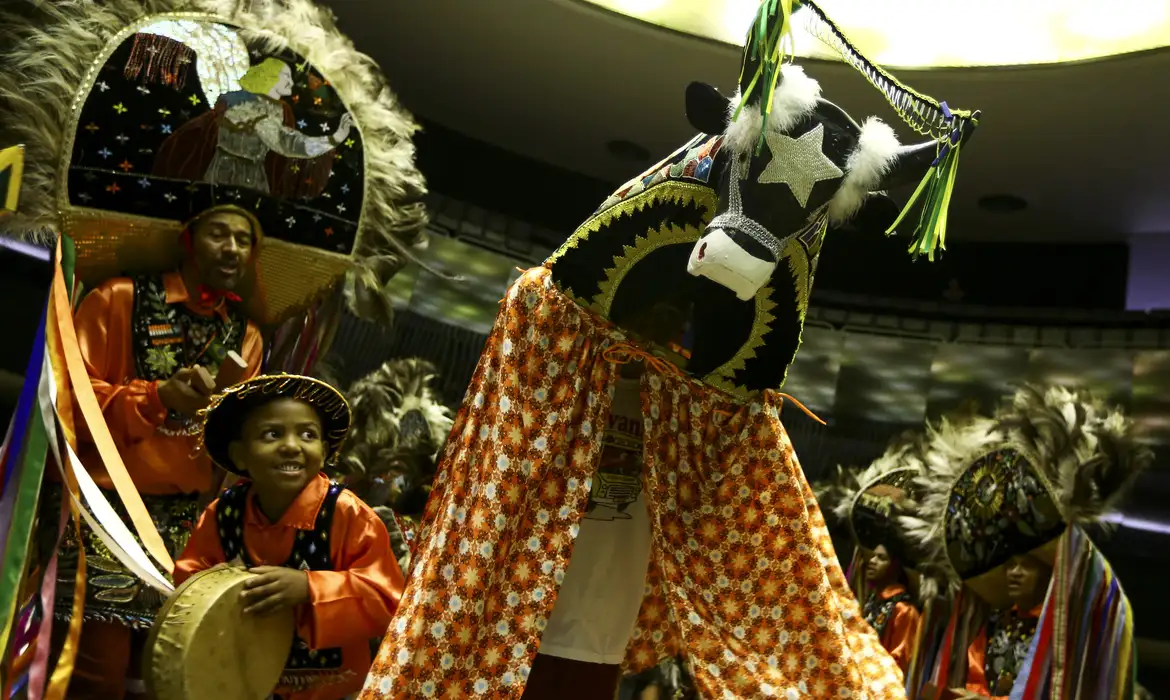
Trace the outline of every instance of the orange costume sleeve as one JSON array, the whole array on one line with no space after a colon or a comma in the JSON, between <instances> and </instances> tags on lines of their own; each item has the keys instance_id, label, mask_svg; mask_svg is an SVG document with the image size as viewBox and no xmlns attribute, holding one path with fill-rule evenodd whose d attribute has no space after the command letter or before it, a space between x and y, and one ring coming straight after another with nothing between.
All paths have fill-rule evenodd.
<instances>
[{"instance_id":1,"label":"orange costume sleeve","mask_svg":"<svg viewBox=\"0 0 1170 700\"><path fill-rule=\"evenodd\" d=\"M901 602L896 604L893 612L884 632L882 640L883 646L893 657L901 669L905 673L914 654L917 641L918 630L921 618L920 613L912 604Z\"/></svg>"},{"instance_id":2,"label":"orange costume sleeve","mask_svg":"<svg viewBox=\"0 0 1170 700\"><path fill-rule=\"evenodd\" d=\"M404 577L392 553L389 536L385 527L374 511L349 492L344 492L338 503L332 530L334 571L309 571L310 603L298 612L298 632L313 649L339 646L358 637L366 642L385 633L398 606L404 587Z\"/></svg>"},{"instance_id":3,"label":"orange costume sleeve","mask_svg":"<svg viewBox=\"0 0 1170 700\"><path fill-rule=\"evenodd\" d=\"M137 378L131 325L135 290L130 278L116 278L107 281L89 293L78 308L74 321L81 351L91 383L112 437L135 484L141 493L156 494L205 492L216 486L210 461L202 454L191 456L196 446L194 438L162 434L156 430L166 419L167 411L158 394L158 383ZM258 329L249 322L241 347L241 356L247 364L245 379L259 374L262 361L262 339ZM112 485L100 459L88 445L82 445L81 460L92 473L98 485L110 489ZM187 295L178 272L164 275L169 300L186 301ZM82 430L82 442L89 442L89 436Z\"/></svg>"},{"instance_id":4,"label":"orange costume sleeve","mask_svg":"<svg viewBox=\"0 0 1170 700\"><path fill-rule=\"evenodd\" d=\"M219 500L215 500L205 509L194 529L182 554L175 562L173 573L174 586L178 587L193 575L217 565L225 563L223 550L221 546L216 523L216 511Z\"/></svg>"},{"instance_id":5,"label":"orange costume sleeve","mask_svg":"<svg viewBox=\"0 0 1170 700\"><path fill-rule=\"evenodd\" d=\"M241 358L246 362L247 368L240 381L242 381L256 377L260 372L263 359L263 343L261 333L255 325L249 321L240 352Z\"/></svg>"}]
</instances>

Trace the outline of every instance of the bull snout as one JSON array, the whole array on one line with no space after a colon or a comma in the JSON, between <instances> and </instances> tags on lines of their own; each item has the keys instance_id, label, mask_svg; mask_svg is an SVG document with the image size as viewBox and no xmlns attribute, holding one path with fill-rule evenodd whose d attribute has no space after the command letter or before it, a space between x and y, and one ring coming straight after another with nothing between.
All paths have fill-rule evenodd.
<instances>
[{"instance_id":1,"label":"bull snout","mask_svg":"<svg viewBox=\"0 0 1170 700\"><path fill-rule=\"evenodd\" d=\"M740 300L745 301L752 299L771 277L776 267L776 261L759 257L751 253L737 241L743 235L720 227L710 227L696 242L688 261L688 273L709 279L733 291Z\"/></svg>"}]
</instances>

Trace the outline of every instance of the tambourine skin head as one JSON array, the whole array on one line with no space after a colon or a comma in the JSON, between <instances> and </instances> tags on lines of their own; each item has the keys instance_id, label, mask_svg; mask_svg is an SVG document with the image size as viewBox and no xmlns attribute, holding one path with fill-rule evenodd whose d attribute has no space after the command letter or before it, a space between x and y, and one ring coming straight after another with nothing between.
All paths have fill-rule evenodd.
<instances>
[{"instance_id":1,"label":"tambourine skin head","mask_svg":"<svg viewBox=\"0 0 1170 700\"><path fill-rule=\"evenodd\" d=\"M148 697L154 700L264 700L270 696L280 679L294 639L295 622L292 610L262 616L244 615L242 595L244 583L254 575L239 567L221 566L198 573L182 584L167 601L156 617L147 640L142 669Z\"/></svg>"}]
</instances>

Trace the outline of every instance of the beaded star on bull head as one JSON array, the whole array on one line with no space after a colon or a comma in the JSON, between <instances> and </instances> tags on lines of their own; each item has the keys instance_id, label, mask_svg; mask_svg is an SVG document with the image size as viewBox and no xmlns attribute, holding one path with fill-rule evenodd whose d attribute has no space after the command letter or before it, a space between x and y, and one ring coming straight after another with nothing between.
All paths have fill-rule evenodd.
<instances>
[{"instance_id":1,"label":"beaded star on bull head","mask_svg":"<svg viewBox=\"0 0 1170 700\"><path fill-rule=\"evenodd\" d=\"M692 83L685 94L688 119L701 134L613 194L548 261L556 286L590 309L630 331L629 320L665 303L689 314L687 372L739 396L780 387L798 344L821 243L828 228L854 217L873 193L918 180L922 183L895 226L912 206L923 205L912 252L930 256L945 243L946 213L961 147L977 125L977 114L956 110L910 89L860 55L813 2L802 3L813 30L881 91L907 126L930 139L914 146L901 146L891 127L872 117L859 126L844 110L821 97L819 84L786 60L791 54L792 0L763 0L746 42L738 94L729 100L709 85Z\"/></svg>"}]
</instances>

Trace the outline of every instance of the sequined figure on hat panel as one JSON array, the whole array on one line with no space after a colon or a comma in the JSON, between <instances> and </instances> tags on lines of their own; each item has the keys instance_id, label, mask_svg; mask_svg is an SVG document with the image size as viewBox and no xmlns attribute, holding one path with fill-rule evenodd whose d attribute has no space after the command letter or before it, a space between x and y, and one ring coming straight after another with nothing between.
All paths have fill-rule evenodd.
<instances>
[{"instance_id":1,"label":"sequined figure on hat panel","mask_svg":"<svg viewBox=\"0 0 1170 700\"><path fill-rule=\"evenodd\" d=\"M353 251L364 189L361 137L340 97L307 60L288 49L272 54L250 47L234 28L206 20L164 20L144 26L115 49L101 69L81 111L69 172L69 198L72 205L153 218L185 221L218 204L233 204L253 211L269 236L345 255Z\"/></svg>"}]
</instances>

